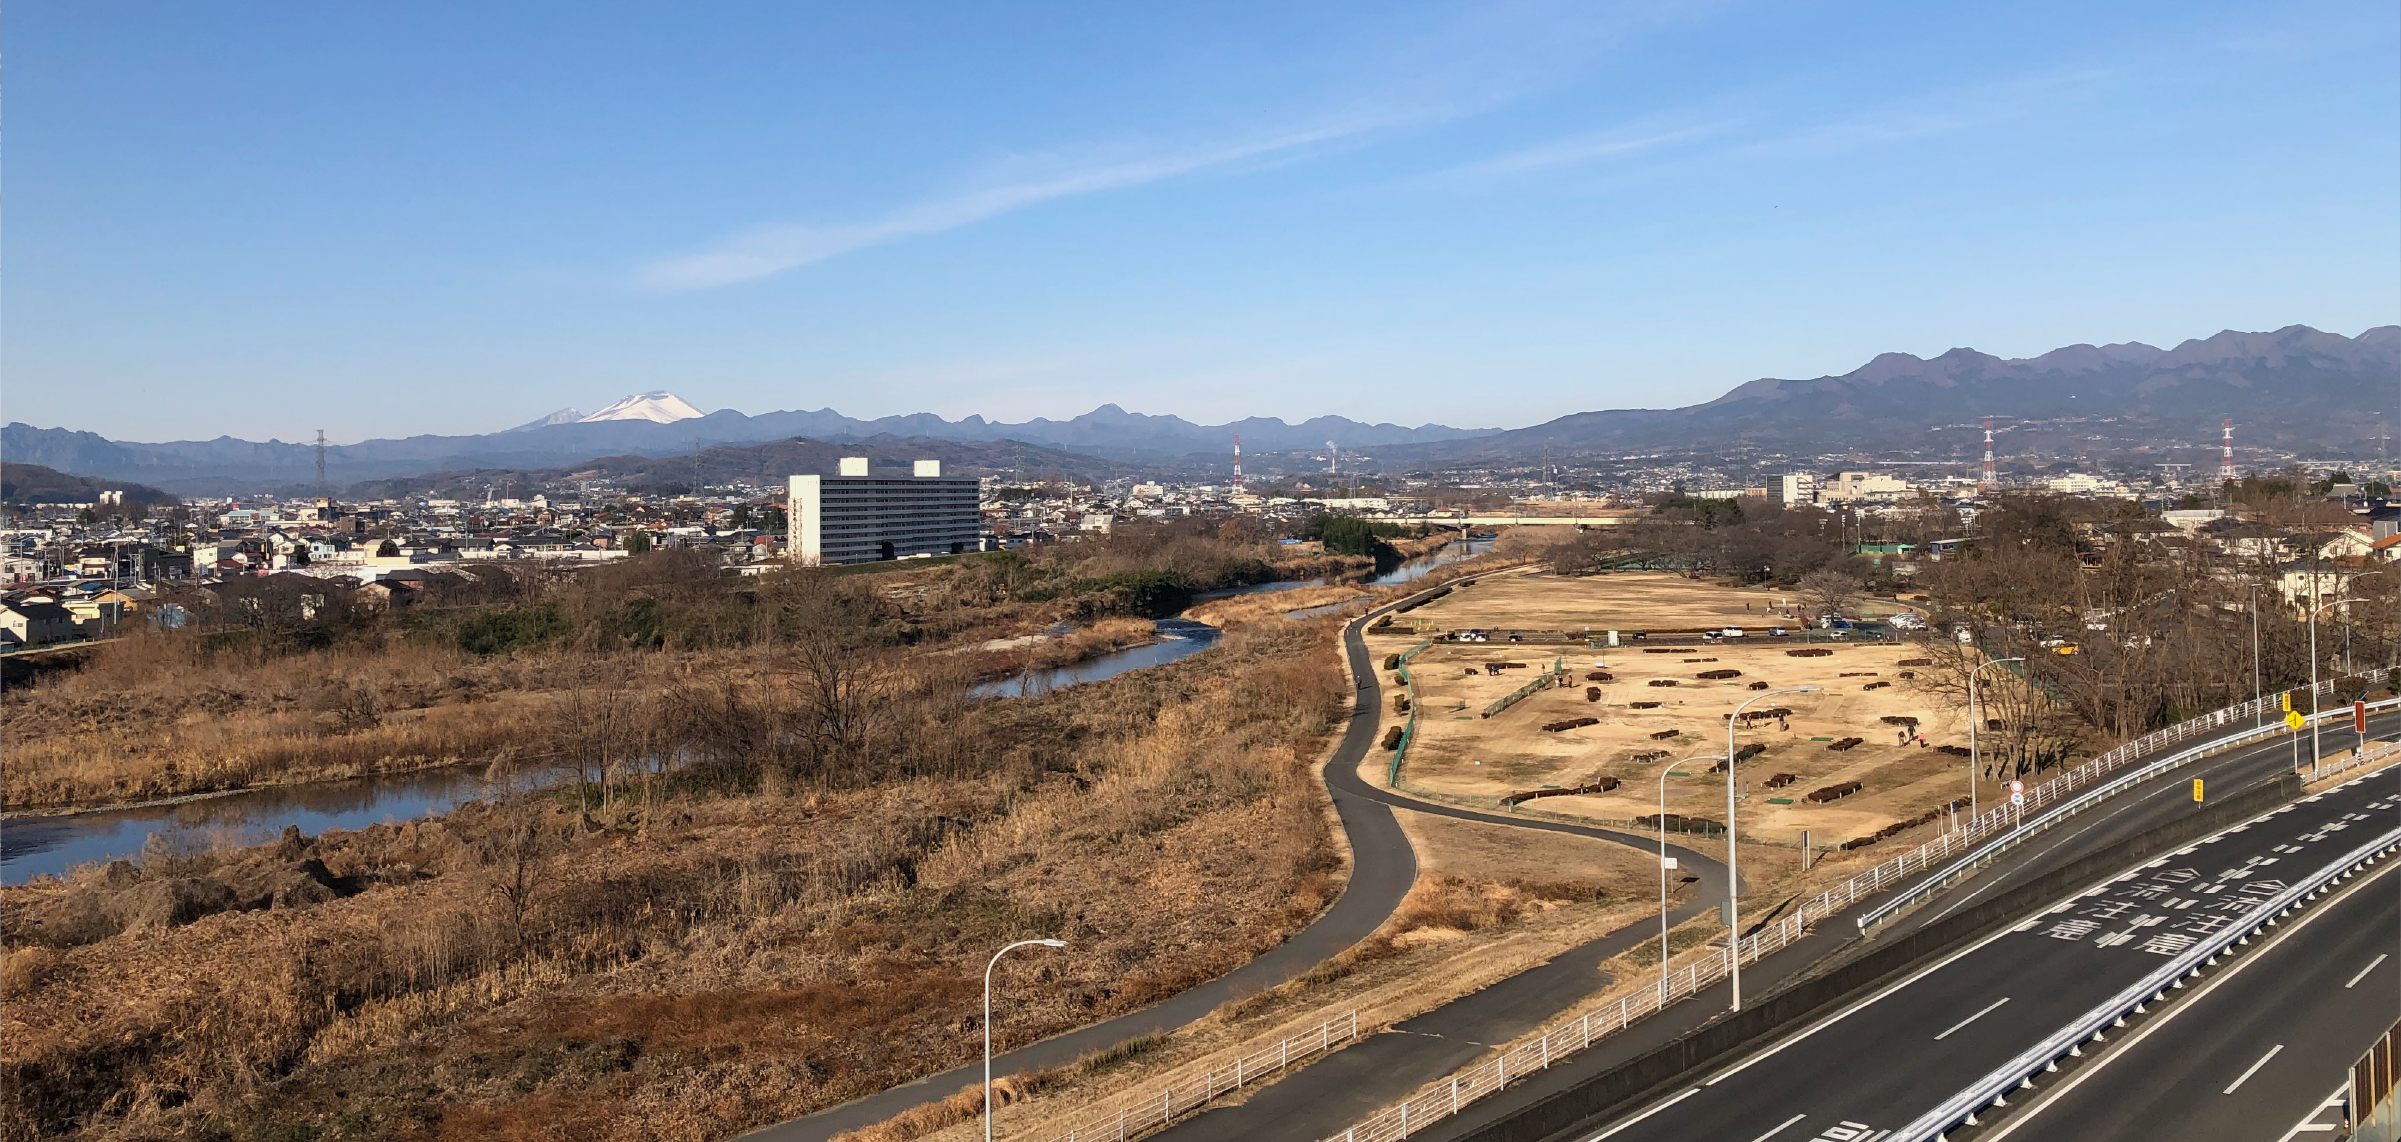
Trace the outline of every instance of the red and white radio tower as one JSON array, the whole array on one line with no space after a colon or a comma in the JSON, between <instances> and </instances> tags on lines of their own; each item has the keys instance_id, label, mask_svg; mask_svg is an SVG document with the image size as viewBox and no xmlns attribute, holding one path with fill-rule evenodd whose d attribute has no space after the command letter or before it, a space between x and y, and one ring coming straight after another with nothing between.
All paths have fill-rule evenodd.
<instances>
[{"instance_id":1,"label":"red and white radio tower","mask_svg":"<svg viewBox=\"0 0 2401 1142\"><path fill-rule=\"evenodd\" d=\"M2231 418L2223 419L2222 440L2222 456L2219 474L2220 483L2230 483L2238 480L2233 453L2233 434Z\"/></svg>"},{"instance_id":2,"label":"red and white radio tower","mask_svg":"<svg viewBox=\"0 0 2401 1142\"><path fill-rule=\"evenodd\" d=\"M1984 438L1981 489L1990 490L1997 486L1995 467L1992 420L1986 417L1983 421Z\"/></svg>"},{"instance_id":3,"label":"red and white radio tower","mask_svg":"<svg viewBox=\"0 0 2401 1142\"><path fill-rule=\"evenodd\" d=\"M1238 433L1234 439L1234 452L1232 476L1232 486L1235 494L1241 494L1243 490L1243 476L1241 458L1240 440Z\"/></svg>"}]
</instances>

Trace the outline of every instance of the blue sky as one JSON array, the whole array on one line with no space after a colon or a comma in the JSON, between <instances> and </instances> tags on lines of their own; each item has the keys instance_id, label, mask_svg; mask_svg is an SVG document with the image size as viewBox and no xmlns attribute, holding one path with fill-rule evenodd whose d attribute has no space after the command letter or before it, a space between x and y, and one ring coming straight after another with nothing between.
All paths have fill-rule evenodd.
<instances>
[{"instance_id":1,"label":"blue sky","mask_svg":"<svg viewBox=\"0 0 2401 1142\"><path fill-rule=\"evenodd\" d=\"M147 4L38 2L10 8L0 416L133 439L479 432L657 387L707 408L1068 417L1104 402L1213 422L1251 414L1513 427L1588 408L1685 405L1755 377L1845 372L1885 349L1932 354L1960 344L2015 357L2078 341L2154 341L2303 323L2347 334L2401 319L2401 24L2391 3L1859 4L1816 3L1031 5Z\"/></svg>"}]
</instances>

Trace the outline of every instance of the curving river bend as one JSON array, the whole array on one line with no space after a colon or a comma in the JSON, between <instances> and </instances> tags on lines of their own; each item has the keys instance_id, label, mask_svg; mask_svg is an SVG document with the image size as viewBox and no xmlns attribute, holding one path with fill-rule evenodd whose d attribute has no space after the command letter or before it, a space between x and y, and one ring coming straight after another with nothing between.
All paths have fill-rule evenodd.
<instances>
[{"instance_id":1,"label":"curving river bend","mask_svg":"<svg viewBox=\"0 0 2401 1142\"><path fill-rule=\"evenodd\" d=\"M40 875L61 875L82 864L157 852L197 852L222 844L244 845L270 842L288 825L310 834L444 814L462 803L537 786L565 775L555 771L522 772L497 783L488 779L482 766L458 767L253 789L164 803L46 817L22 817L0 821L0 884L20 884ZM1158 640L1058 668L1032 672L978 687L979 695L1005 698L1036 694L1181 659L1216 645L1218 629L1180 617L1157 620ZM1489 541L1466 541L1410 561L1368 581L1375 586L1411 582L1441 566L1489 550ZM1322 579L1263 583L1203 596L1210 599L1320 585Z\"/></svg>"}]
</instances>

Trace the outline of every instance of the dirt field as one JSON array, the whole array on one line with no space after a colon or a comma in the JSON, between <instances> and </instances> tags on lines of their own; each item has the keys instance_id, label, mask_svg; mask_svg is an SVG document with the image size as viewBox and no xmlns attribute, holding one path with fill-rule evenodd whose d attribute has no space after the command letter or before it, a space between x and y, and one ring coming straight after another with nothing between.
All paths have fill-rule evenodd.
<instances>
[{"instance_id":1,"label":"dirt field","mask_svg":"<svg viewBox=\"0 0 2401 1142\"><path fill-rule=\"evenodd\" d=\"M1463 629L1627 631L1741 625L1754 634L1714 645L1667 649L1634 642L1608 650L1501 642L1436 644L1412 661L1422 706L1404 777L1414 788L1486 798L1620 779L1608 793L1544 797L1534 803L1543 810L1620 821L1657 812L1660 774L1682 758L1724 753L1726 717L1763 682L1771 689L1814 683L1823 691L1764 698L1750 710L1790 709L1790 717L1747 722L1737 733L1736 746L1765 746L1738 769L1741 824L1747 836L1771 843L1798 844L1804 835L1819 849L1878 831L1964 794L1966 762L1931 747L1966 744L1964 711L1912 686L1904 661L1924 653L1906 645L1805 644L1830 655L1793 657L1802 642L1756 634L1777 593L1724 588L1652 572L1583 577L1496 575L1407 615L1443 631ZM1680 766L1687 777L1667 779L1667 812L1723 821L1725 779L1712 758ZM1536 693L1488 719L1484 710L1557 662L1569 669L1569 685ZM1827 802L1811 802L1808 793L1854 781L1862 788ZM1928 744L1901 744L1901 728L1885 718L1911 718ZM1421 635L1374 639L1379 655L1408 649ZM1551 733L1543 725L1587 716L1599 723ZM1525 663L1493 676L1482 667L1499 661ZM1701 672L1739 671L1735 678L1702 679ZM1853 736L1862 740L1847 751L1828 747ZM1611 676L1601 683L1586 679L1595 670ZM1771 789L1771 777L1792 775Z\"/></svg>"}]
</instances>

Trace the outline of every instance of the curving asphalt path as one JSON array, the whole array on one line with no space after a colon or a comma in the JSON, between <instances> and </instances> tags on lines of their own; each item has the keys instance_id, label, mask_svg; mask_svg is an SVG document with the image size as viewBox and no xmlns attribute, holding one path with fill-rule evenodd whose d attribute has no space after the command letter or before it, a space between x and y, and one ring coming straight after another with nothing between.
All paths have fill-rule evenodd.
<instances>
[{"instance_id":1,"label":"curving asphalt path","mask_svg":"<svg viewBox=\"0 0 2401 1142\"><path fill-rule=\"evenodd\" d=\"M994 1073L1005 1074L1060 1065L1131 1038L1187 1026L1229 1000L1275 987L1365 938L1389 918L1416 879L1416 857L1387 804L1337 783L1336 775L1352 773L1374 743L1380 694L1358 630L1387 607L1356 620L1344 630L1354 677L1361 680L1361 698L1325 771L1338 817L1351 850L1351 872L1341 896L1315 922L1275 948L1231 972L1147 1008L994 1056ZM981 1078L981 1060L746 1135L762 1142L820 1142L944 1097Z\"/></svg>"},{"instance_id":2,"label":"curving asphalt path","mask_svg":"<svg viewBox=\"0 0 2401 1142\"><path fill-rule=\"evenodd\" d=\"M1321 772L1351 851L1351 872L1340 898L1316 921L1277 947L1216 980L1204 983L1150 1007L994 1056L994 1074L1005 1074L1057 1066L1131 1038L1188 1026L1229 1000L1275 987L1364 939L1390 918L1416 880L1416 855L1392 812L1395 807L1461 819L1533 828L1610 840L1649 850L1654 839L1609 830L1495 814L1418 801L1374 787L1358 777L1357 769L1374 745L1382 701L1378 672L1361 635L1366 625L1416 594L1368 612L1343 628L1344 651L1358 692L1350 720L1332 757ZM1556 1013L1560 1005L1592 990L1594 965L1645 938L1647 921L1628 927L1479 993L1478 1029L1491 1033L1507 1032L1513 1018L1540 1021ZM941 1098L981 1079L981 1060L745 1135L761 1142L821 1142ZM1702 880L1691 902L1670 916L1677 923L1711 907L1725 886L1722 863L1672 845L1682 867ZM1466 1010L1462 1001L1413 1021L1459 1019ZM1367 1050L1365 1045L1333 1056L1340 1060ZM1431 1063L1420 1061L1405 1068L1412 1075Z\"/></svg>"},{"instance_id":3,"label":"curving asphalt path","mask_svg":"<svg viewBox=\"0 0 2401 1142\"><path fill-rule=\"evenodd\" d=\"M1651 937L1656 921L1649 916L1473 993L1458 998L1317 1061L1292 1077L1264 1088L1241 1103L1214 1107L1154 1136L1174 1141L1226 1138L1312 1140L1325 1137L1410 1092L1543 1025L1603 984L1598 965ZM1356 758L1344 764L1339 756L1323 775L1338 804L1375 806L1388 821L1393 808L1452 818L1601 839L1653 853L1657 838L1590 826L1479 811L1414 799L1370 784L1359 776ZM1727 884L1723 863L1671 843L1681 869L1699 881L1685 903L1669 914L1674 925L1714 908ZM1352 724L1373 733L1380 701L1377 672L1359 632L1375 612L1345 628L1345 650L1363 695Z\"/></svg>"}]
</instances>

